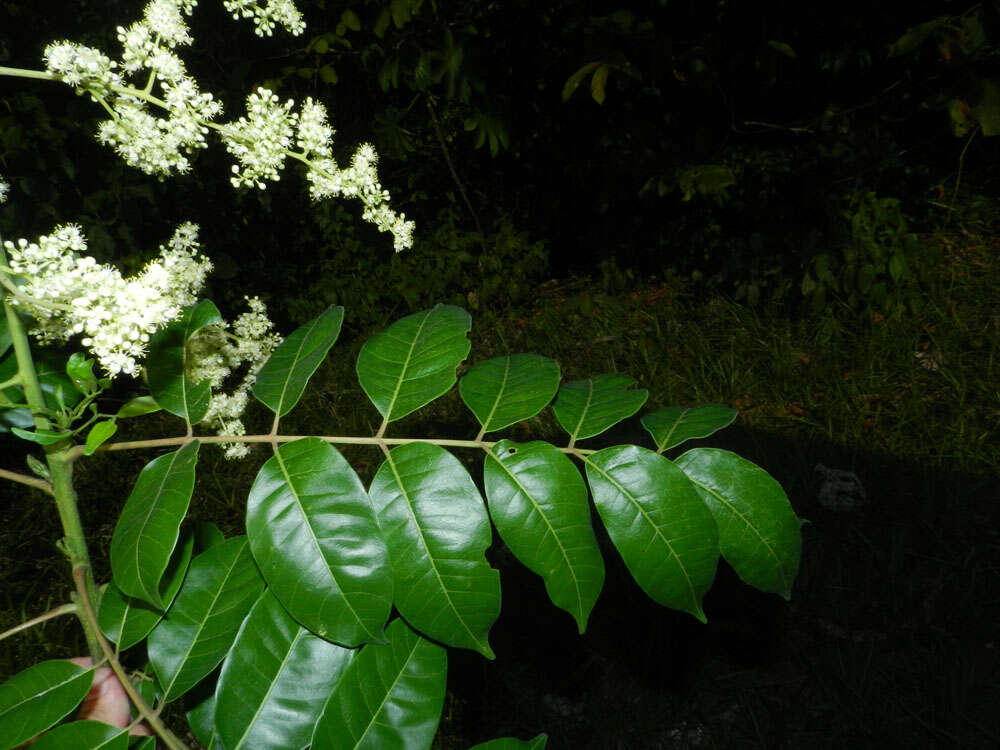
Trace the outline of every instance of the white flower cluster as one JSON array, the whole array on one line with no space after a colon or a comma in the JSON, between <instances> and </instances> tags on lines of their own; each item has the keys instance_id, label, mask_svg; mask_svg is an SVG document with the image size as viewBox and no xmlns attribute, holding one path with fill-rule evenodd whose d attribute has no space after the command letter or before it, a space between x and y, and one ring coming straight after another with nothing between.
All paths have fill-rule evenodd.
<instances>
[{"instance_id":1,"label":"white flower cluster","mask_svg":"<svg viewBox=\"0 0 1000 750\"><path fill-rule=\"evenodd\" d=\"M255 32L258 36L271 36L276 25L282 26L293 35L297 36L304 32L305 24L302 16L291 0L268 0L262 3L255 0L223 0L224 8L231 13L234 19L245 18L254 20Z\"/></svg>"},{"instance_id":2,"label":"white flower cluster","mask_svg":"<svg viewBox=\"0 0 1000 750\"><path fill-rule=\"evenodd\" d=\"M203 421L215 424L220 435L245 435L245 428L240 418L246 407L258 371L282 339L273 332L273 323L269 320L264 303L258 297L248 298L249 311L236 318L230 325L226 323L214 324L201 329L188 341L186 349L187 376L194 382L209 381L213 391L208 411ZM240 458L248 454L248 448L244 442L223 445L227 458ZM242 379L231 393L217 392L237 370L244 371Z\"/></svg>"},{"instance_id":3,"label":"white flower cluster","mask_svg":"<svg viewBox=\"0 0 1000 750\"><path fill-rule=\"evenodd\" d=\"M10 299L34 318L33 334L43 342L64 341L75 335L82 335L81 344L92 351L108 375L137 375L151 335L194 302L211 268L211 261L198 255L197 226L190 222L179 226L166 246L160 246L160 256L149 264L136 276L125 278L114 267L98 264L92 257L79 255L86 251L86 242L78 226L66 225L32 243L24 239L4 242L10 269L25 281Z\"/></svg>"},{"instance_id":4,"label":"white flower cluster","mask_svg":"<svg viewBox=\"0 0 1000 750\"><path fill-rule=\"evenodd\" d=\"M143 20L118 30L118 37L123 46L121 60L116 62L97 50L68 42L50 44L45 50L46 68L67 83L87 92L112 113L112 118L99 126L98 140L113 147L130 165L161 178L176 172L183 173L190 168L188 155L206 146L207 124L221 114L222 108L210 94L200 92L195 82L188 75L184 63L173 50L177 45L188 45L193 41L183 17L192 13L194 0L152 0L145 8ZM148 93L154 81L159 81L167 111L167 117L153 117L141 95ZM151 77L144 92L141 86L132 89L125 77L146 69Z\"/></svg>"},{"instance_id":5,"label":"white flower cluster","mask_svg":"<svg viewBox=\"0 0 1000 750\"><path fill-rule=\"evenodd\" d=\"M277 96L267 88L259 88L247 98L247 116L225 126L222 136L227 148L239 161L239 165L233 165L231 181L235 187L253 186L263 190L266 186L264 180L277 181L286 156L287 150L292 144L295 128L300 116L291 110L295 103L290 99L282 104Z\"/></svg>"},{"instance_id":6,"label":"white flower cluster","mask_svg":"<svg viewBox=\"0 0 1000 750\"><path fill-rule=\"evenodd\" d=\"M0 177L0 204L4 203L7 199L7 196L11 186Z\"/></svg>"},{"instance_id":7,"label":"white flower cluster","mask_svg":"<svg viewBox=\"0 0 1000 750\"><path fill-rule=\"evenodd\" d=\"M377 155L370 144L361 144L355 153L350 167L340 170L333 157L331 143L334 130L329 126L325 107L308 97L302 106L298 121L297 144L309 165L307 176L310 186L310 194L314 201L340 195L359 198L364 205L363 218L373 223L382 231L392 232L394 239L394 247L397 252L412 246L413 221L406 221L404 214L397 214L388 207L390 195L379 183L376 169Z\"/></svg>"}]
</instances>

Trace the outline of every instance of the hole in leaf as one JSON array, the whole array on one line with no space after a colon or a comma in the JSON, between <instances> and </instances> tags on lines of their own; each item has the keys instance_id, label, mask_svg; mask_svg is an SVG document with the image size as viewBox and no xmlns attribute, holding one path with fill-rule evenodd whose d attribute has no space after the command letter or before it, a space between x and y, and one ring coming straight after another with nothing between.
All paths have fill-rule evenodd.
<instances>
[{"instance_id":1,"label":"hole in leaf","mask_svg":"<svg viewBox=\"0 0 1000 750\"><path fill-rule=\"evenodd\" d=\"M512 455L516 453L517 449L513 447L512 447L507 450L507 455Z\"/></svg>"}]
</instances>

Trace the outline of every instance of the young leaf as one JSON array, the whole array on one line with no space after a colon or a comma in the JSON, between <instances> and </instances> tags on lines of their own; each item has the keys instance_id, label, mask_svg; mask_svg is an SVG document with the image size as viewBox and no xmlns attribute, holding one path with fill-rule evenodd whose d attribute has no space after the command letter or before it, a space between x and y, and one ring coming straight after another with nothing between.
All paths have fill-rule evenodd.
<instances>
[{"instance_id":1,"label":"young leaf","mask_svg":"<svg viewBox=\"0 0 1000 750\"><path fill-rule=\"evenodd\" d=\"M204 301L187 309L180 319L170 324L153 336L150 342L146 366L149 388L153 397L162 408L194 424L202 420L207 412L211 394L210 383L206 380L196 384L190 383L185 376L185 345L188 339L202 327L223 321L221 315L213 303Z\"/></svg>"},{"instance_id":2,"label":"young leaf","mask_svg":"<svg viewBox=\"0 0 1000 750\"><path fill-rule=\"evenodd\" d=\"M579 472L562 452L546 442L517 443L503 439L485 457L484 478L490 514L497 529L510 550L525 566L542 577L551 601L574 616L581 634L585 631L587 620L602 588L605 573L603 561L592 529L586 487Z\"/></svg>"},{"instance_id":3,"label":"young leaf","mask_svg":"<svg viewBox=\"0 0 1000 750\"><path fill-rule=\"evenodd\" d=\"M99 447L113 436L117 430L117 425L116 421L112 419L98 422L93 425L88 434L83 450L83 455L92 455Z\"/></svg>"},{"instance_id":4,"label":"young leaf","mask_svg":"<svg viewBox=\"0 0 1000 750\"><path fill-rule=\"evenodd\" d=\"M605 449L586 457L586 472L596 506L612 540L639 586L657 603L691 614L702 622L706 621L701 603L714 578L719 554L718 535L714 519L684 473L670 461L652 451L633 445L623 445Z\"/></svg>"},{"instance_id":5,"label":"young leaf","mask_svg":"<svg viewBox=\"0 0 1000 750\"><path fill-rule=\"evenodd\" d=\"M42 445L51 445L59 442L69 437L70 433L63 431L41 430L30 431L16 427L12 427L11 432L22 439Z\"/></svg>"},{"instance_id":6,"label":"young leaf","mask_svg":"<svg viewBox=\"0 0 1000 750\"><path fill-rule=\"evenodd\" d=\"M312 739L312 750L339 750L346 747L375 750L383 748L428 748L433 740L443 706L446 685L447 657L445 649L421 637L410 629L402 619L396 618L386 630L390 643L366 645L346 669L325 707Z\"/></svg>"},{"instance_id":7,"label":"young leaf","mask_svg":"<svg viewBox=\"0 0 1000 750\"><path fill-rule=\"evenodd\" d=\"M490 525L480 494L468 473L457 459L439 446L427 443L409 443L393 449L378 470L369 491L389 551L394 584L394 603L402 616L416 629L448 645L473 649L492 659L494 655L488 643L489 629L499 614L500 602L499 574L486 561L484 554L491 541Z\"/></svg>"},{"instance_id":8,"label":"young leaf","mask_svg":"<svg viewBox=\"0 0 1000 750\"><path fill-rule=\"evenodd\" d=\"M140 396L132 399L124 404L119 410L116 415L117 418L131 418L159 411L161 408L151 396Z\"/></svg>"},{"instance_id":9,"label":"young leaf","mask_svg":"<svg viewBox=\"0 0 1000 750\"><path fill-rule=\"evenodd\" d=\"M498 357L477 364L463 376L459 384L460 395L463 401L475 415L486 433L495 431L536 415L551 401L559 388L560 374L559 366L554 360L534 354L518 354L511 356Z\"/></svg>"},{"instance_id":10,"label":"young leaf","mask_svg":"<svg viewBox=\"0 0 1000 750\"><path fill-rule=\"evenodd\" d=\"M562 90L562 101L564 102L568 100L579 86L585 77L599 66L600 62L591 62L586 64L573 73L566 81Z\"/></svg>"},{"instance_id":11,"label":"young leaf","mask_svg":"<svg viewBox=\"0 0 1000 750\"><path fill-rule=\"evenodd\" d=\"M682 407L667 407L648 413L641 418L641 424L651 435L657 447L657 452L661 453L691 439L704 438L729 425L736 419L738 412L725 407L713 405L702 405L690 408Z\"/></svg>"},{"instance_id":12,"label":"young leaf","mask_svg":"<svg viewBox=\"0 0 1000 750\"><path fill-rule=\"evenodd\" d=\"M249 613L224 663L216 689L215 728L225 750L281 750L305 747L310 741L314 727L333 688L356 652L323 640L295 622L269 590L265 590Z\"/></svg>"},{"instance_id":13,"label":"young leaf","mask_svg":"<svg viewBox=\"0 0 1000 750\"><path fill-rule=\"evenodd\" d=\"M103 634L123 651L142 641L163 617L163 612L140 600L125 596L112 580L105 590L100 602L98 614L98 622ZM188 533L176 547L161 582L162 598L165 608L169 608L184 579L194 549L194 535Z\"/></svg>"},{"instance_id":14,"label":"young leaf","mask_svg":"<svg viewBox=\"0 0 1000 750\"><path fill-rule=\"evenodd\" d=\"M95 720L80 720L61 725L43 735L31 745L31 750L65 750L70 747L79 750L127 750L129 743L129 733L123 729Z\"/></svg>"},{"instance_id":15,"label":"young leaf","mask_svg":"<svg viewBox=\"0 0 1000 750\"><path fill-rule=\"evenodd\" d=\"M685 453L675 461L688 477L713 515L718 526L720 548L723 556L746 583L766 592L776 592L788 600L799 565L801 549L800 523L779 483L759 466L729 451L710 448L696 448Z\"/></svg>"},{"instance_id":16,"label":"young leaf","mask_svg":"<svg viewBox=\"0 0 1000 750\"><path fill-rule=\"evenodd\" d=\"M638 381L628 376L613 374L605 374L593 378L571 382L561 387L552 409L560 424L570 435L573 442L595 436L635 413L646 401L649 393L644 389L629 390Z\"/></svg>"},{"instance_id":17,"label":"young leaf","mask_svg":"<svg viewBox=\"0 0 1000 750\"><path fill-rule=\"evenodd\" d=\"M94 360L86 358L84 354L78 352L71 355L67 361L66 366L66 373L75 387L82 393L89 394L96 391L98 382L93 372Z\"/></svg>"},{"instance_id":18,"label":"young leaf","mask_svg":"<svg viewBox=\"0 0 1000 750\"><path fill-rule=\"evenodd\" d=\"M110 549L111 564L114 580L120 590L127 595L149 603L161 610L165 609L159 586L180 534L180 525L186 514L193 491L199 442L194 440L175 452L158 457L144 467L123 509L115 528Z\"/></svg>"},{"instance_id":19,"label":"young leaf","mask_svg":"<svg viewBox=\"0 0 1000 750\"><path fill-rule=\"evenodd\" d=\"M432 309L402 318L368 340L359 353L357 371L362 388L387 421L397 420L431 402L448 391L456 381L456 369L469 353L471 346L467 334L471 328L471 316L459 307L439 305Z\"/></svg>"},{"instance_id":20,"label":"young leaf","mask_svg":"<svg viewBox=\"0 0 1000 750\"><path fill-rule=\"evenodd\" d=\"M595 70L591 80L591 95L595 102L602 106L606 96L606 84L610 68L607 64L602 64Z\"/></svg>"},{"instance_id":21,"label":"young leaf","mask_svg":"<svg viewBox=\"0 0 1000 750\"><path fill-rule=\"evenodd\" d=\"M169 612L151 632L147 642L149 658L164 692L164 702L171 702L185 693L211 672L221 662L235 639L241 623L264 587L253 560L246 537L235 537L198 555L192 562L180 591Z\"/></svg>"},{"instance_id":22,"label":"young leaf","mask_svg":"<svg viewBox=\"0 0 1000 750\"><path fill-rule=\"evenodd\" d=\"M252 394L280 417L284 416L297 404L307 383L339 336L344 315L344 307L328 307L319 317L300 327L275 350L257 374Z\"/></svg>"},{"instance_id":23,"label":"young leaf","mask_svg":"<svg viewBox=\"0 0 1000 750\"><path fill-rule=\"evenodd\" d=\"M524 741L514 738L500 738L475 745L469 750L542 750L546 747L548 736L544 733L539 735L528 741Z\"/></svg>"},{"instance_id":24,"label":"young leaf","mask_svg":"<svg viewBox=\"0 0 1000 750\"><path fill-rule=\"evenodd\" d=\"M380 641L392 607L392 578L387 551L364 487L352 468L335 448L320 439L312 437L284 444L261 468L248 495L246 527L255 560L276 597L295 619L322 637L351 647L367 641Z\"/></svg>"},{"instance_id":25,"label":"young leaf","mask_svg":"<svg viewBox=\"0 0 1000 750\"><path fill-rule=\"evenodd\" d=\"M88 693L93 677L93 670L84 668L65 660L50 660L41 662L19 673L0 685L0 750L7 750L23 743L55 724L77 707Z\"/></svg>"}]
</instances>

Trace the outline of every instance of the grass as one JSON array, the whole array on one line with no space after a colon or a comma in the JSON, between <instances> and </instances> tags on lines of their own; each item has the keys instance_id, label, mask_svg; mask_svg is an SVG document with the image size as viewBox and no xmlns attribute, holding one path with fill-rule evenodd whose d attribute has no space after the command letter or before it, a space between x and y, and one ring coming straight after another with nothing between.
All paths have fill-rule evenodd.
<instances>
[{"instance_id":1,"label":"grass","mask_svg":"<svg viewBox=\"0 0 1000 750\"><path fill-rule=\"evenodd\" d=\"M1000 743L1000 649L995 624L1000 618L1000 541L996 505L1000 492L1000 260L993 231L932 237L945 250L938 286L920 315L830 314L795 318L776 308L749 309L719 296L696 296L682 279L666 277L622 296L597 294L587 279L544 283L528 308L475 314L470 363L508 352L534 351L557 359L566 381L606 372L631 373L650 394L647 407L715 402L740 409L739 423L708 442L737 450L779 478L799 515L807 519L802 569L790 604L749 590L725 568L705 603L710 625L702 627L647 602L607 546L608 580L586 635L579 637L546 598L538 579L494 552L504 580L505 610L494 632L496 663L453 652L449 699L437 746L451 750L506 733L526 737L548 730L551 748L814 747L993 747ZM62 562L52 545L59 534L56 516L41 496L8 488L0 509L0 630L63 602L68 594ZM282 422L284 431L308 434L372 434L379 424L352 372L363 335L346 336L318 372L299 407ZM102 455L81 463L78 477L99 580L108 577L106 554L114 519L146 455L125 466ZM229 463L208 449L202 455L192 517L219 522L229 533L241 533L245 498L258 462ZM0 677L41 659L78 654L83 647L70 617L0 643ZM454 391L391 427L390 435L474 436L478 428ZM867 503L850 513L836 513L818 504L816 463L856 473L867 492ZM515 439L566 441L548 410L507 433ZM366 482L381 460L375 449L350 448L343 451ZM129 424L122 439L177 431L176 424L156 418ZM594 441L651 443L634 419ZM267 432L266 415L254 412L247 430Z\"/></svg>"}]
</instances>

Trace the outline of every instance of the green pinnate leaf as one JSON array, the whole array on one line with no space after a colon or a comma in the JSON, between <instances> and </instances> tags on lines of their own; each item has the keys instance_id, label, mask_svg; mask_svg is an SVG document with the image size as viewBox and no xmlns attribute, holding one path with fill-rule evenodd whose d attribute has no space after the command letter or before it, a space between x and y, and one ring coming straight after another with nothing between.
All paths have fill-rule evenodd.
<instances>
[{"instance_id":1,"label":"green pinnate leaf","mask_svg":"<svg viewBox=\"0 0 1000 750\"><path fill-rule=\"evenodd\" d=\"M178 450L155 459L144 467L123 509L115 528L110 549L111 564L115 583L124 594L146 602L160 609L165 609L160 590L160 583L180 534L180 526L186 514L193 492L199 443L194 440Z\"/></svg>"},{"instance_id":2,"label":"green pinnate leaf","mask_svg":"<svg viewBox=\"0 0 1000 750\"><path fill-rule=\"evenodd\" d=\"M206 380L194 385L185 377L186 341L203 327L222 322L222 317L215 305L208 301L203 301L186 310L178 321L171 323L151 338L146 364L148 383L152 396L163 409L194 424L202 420L207 412L211 395L210 383Z\"/></svg>"},{"instance_id":3,"label":"green pinnate leaf","mask_svg":"<svg viewBox=\"0 0 1000 750\"><path fill-rule=\"evenodd\" d=\"M170 702L180 697L215 669L229 650L245 617L265 586L256 568L246 537L234 537L198 555L192 562L180 591L168 613L152 631L147 642L149 658L164 693L164 702Z\"/></svg>"},{"instance_id":4,"label":"green pinnate leaf","mask_svg":"<svg viewBox=\"0 0 1000 750\"><path fill-rule=\"evenodd\" d=\"M317 438L307 438L282 445L273 457L262 466L251 489L247 506L247 532L255 559L271 590L293 617L318 635L350 647L381 638L392 607L392 578L388 554L365 489L351 467L334 447Z\"/></svg>"},{"instance_id":5,"label":"green pinnate leaf","mask_svg":"<svg viewBox=\"0 0 1000 750\"><path fill-rule=\"evenodd\" d=\"M409 443L393 449L378 470L369 491L389 551L394 583L394 604L404 618L414 627L429 636L448 645L476 650L490 658L495 657L488 643L489 629L499 614L500 602L499 574L487 562L484 554L491 541L490 523L479 492L468 473L457 459L439 446L427 443Z\"/></svg>"},{"instance_id":6,"label":"green pinnate leaf","mask_svg":"<svg viewBox=\"0 0 1000 750\"><path fill-rule=\"evenodd\" d=\"M216 699L215 693L213 693L185 713L185 717L192 733L200 743L211 750L218 747L220 743L216 735L214 719Z\"/></svg>"},{"instance_id":7,"label":"green pinnate leaf","mask_svg":"<svg viewBox=\"0 0 1000 750\"><path fill-rule=\"evenodd\" d=\"M714 405L703 405L694 407L666 407L644 415L640 421L644 428L650 433L657 447L657 452L661 453L692 439L704 438L729 425L735 420L738 414L736 410Z\"/></svg>"},{"instance_id":8,"label":"green pinnate leaf","mask_svg":"<svg viewBox=\"0 0 1000 750\"><path fill-rule=\"evenodd\" d=\"M298 402L309 379L314 373L338 338L344 317L344 307L329 307L317 318L300 327L275 350L257 374L252 394L280 417L285 416Z\"/></svg>"},{"instance_id":9,"label":"green pinnate leaf","mask_svg":"<svg viewBox=\"0 0 1000 750\"><path fill-rule=\"evenodd\" d=\"M696 448L685 453L677 459L677 465L684 471L715 518L719 531L719 542L722 555L745 583L767 592L776 592L788 600L799 565L801 549L800 523L779 483L759 466L729 451L710 448Z\"/></svg>"},{"instance_id":10,"label":"green pinnate leaf","mask_svg":"<svg viewBox=\"0 0 1000 750\"><path fill-rule=\"evenodd\" d=\"M631 389L638 381L628 376L613 374L604 374L596 377L564 384L559 390L553 409L558 422L570 435L573 442L598 435L639 410L649 396L645 389Z\"/></svg>"},{"instance_id":11,"label":"green pinnate leaf","mask_svg":"<svg viewBox=\"0 0 1000 750\"><path fill-rule=\"evenodd\" d=\"M129 743L129 734L124 729L94 720L80 720L61 725L46 733L31 745L32 750L65 750L70 747L76 750L127 750Z\"/></svg>"},{"instance_id":12,"label":"green pinnate leaf","mask_svg":"<svg viewBox=\"0 0 1000 750\"><path fill-rule=\"evenodd\" d=\"M23 743L54 725L77 707L88 693L93 677L93 671L64 660L51 660L41 662L15 675L0 685L0 750L7 750Z\"/></svg>"},{"instance_id":13,"label":"green pinnate leaf","mask_svg":"<svg viewBox=\"0 0 1000 750\"><path fill-rule=\"evenodd\" d=\"M471 318L466 311L454 306L438 305L432 309L408 316L396 322L367 341L359 353L357 370L361 386L387 422L397 420L429 403L448 391L456 381L456 369L469 353L471 346L467 334L471 328Z\"/></svg>"},{"instance_id":14,"label":"green pinnate leaf","mask_svg":"<svg viewBox=\"0 0 1000 750\"><path fill-rule=\"evenodd\" d=\"M344 670L355 655L355 651L331 643L317 636L293 620L270 591L265 590L249 613L223 665L216 690L214 725L222 746L228 750L282 750L307 746L326 702Z\"/></svg>"},{"instance_id":15,"label":"green pinnate leaf","mask_svg":"<svg viewBox=\"0 0 1000 750\"><path fill-rule=\"evenodd\" d=\"M485 432L495 431L536 415L551 401L559 388L560 374L559 366L554 360L534 354L518 354L511 356L498 357L477 364L464 375L459 384L460 395L463 401L475 415Z\"/></svg>"},{"instance_id":16,"label":"green pinnate leaf","mask_svg":"<svg viewBox=\"0 0 1000 750\"><path fill-rule=\"evenodd\" d=\"M598 511L611 539L638 585L657 603L691 614L702 622L706 620L702 607L702 599L714 579L719 553L718 532L712 515L685 474L674 464L656 453L634 445L624 445L605 449L586 457L586 473Z\"/></svg>"},{"instance_id":17,"label":"green pinnate leaf","mask_svg":"<svg viewBox=\"0 0 1000 750\"><path fill-rule=\"evenodd\" d=\"M117 432L117 422L113 420L106 420L95 423L88 433L83 450L83 455L91 455Z\"/></svg>"},{"instance_id":18,"label":"green pinnate leaf","mask_svg":"<svg viewBox=\"0 0 1000 750\"><path fill-rule=\"evenodd\" d=\"M605 574L604 565L591 524L586 486L580 473L567 456L550 444L543 442L520 444L504 440L496 444L485 458L484 478L490 514L503 540L514 555L531 570L542 577L551 601L574 616L581 634L585 631L588 618L602 588Z\"/></svg>"},{"instance_id":19,"label":"green pinnate leaf","mask_svg":"<svg viewBox=\"0 0 1000 750\"><path fill-rule=\"evenodd\" d=\"M102 632L123 651L142 641L163 617L163 612L141 600L126 596L112 580L101 597L98 614L98 622ZM193 552L195 539L193 534L187 532L175 549L160 584L164 608L168 608L179 590L187 571Z\"/></svg>"},{"instance_id":20,"label":"green pinnate leaf","mask_svg":"<svg viewBox=\"0 0 1000 750\"><path fill-rule=\"evenodd\" d=\"M443 707L446 686L447 654L444 648L421 637L410 629L402 619L397 618L387 628L388 644L367 644L346 669L327 703L312 740L312 750L337 750L348 747L358 750L381 750L385 748L428 748L433 740Z\"/></svg>"}]
</instances>

